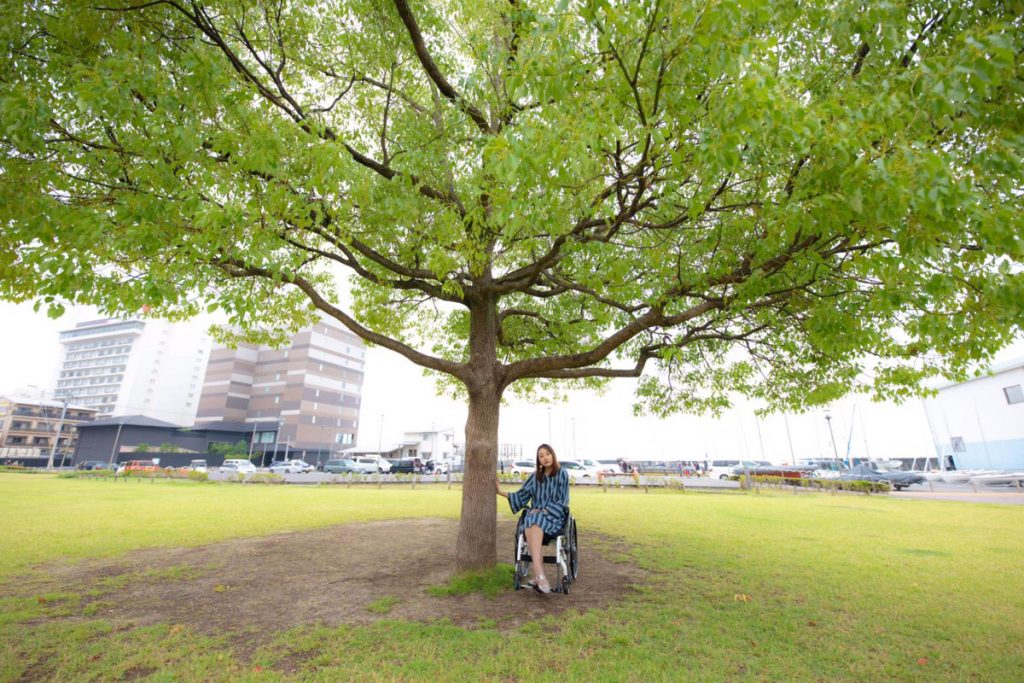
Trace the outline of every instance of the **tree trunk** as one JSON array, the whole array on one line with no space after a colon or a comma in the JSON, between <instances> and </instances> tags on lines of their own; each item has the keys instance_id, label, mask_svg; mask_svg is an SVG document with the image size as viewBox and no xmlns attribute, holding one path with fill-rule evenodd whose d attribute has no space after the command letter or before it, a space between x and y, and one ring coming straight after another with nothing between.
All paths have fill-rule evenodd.
<instances>
[{"instance_id":1,"label":"tree trunk","mask_svg":"<svg viewBox=\"0 0 1024 683\"><path fill-rule=\"evenodd\" d=\"M493 387L482 390L470 390L468 416L465 433L466 447L462 502L459 532L456 548L456 572L492 568L496 562L496 498L494 481L497 467L498 427L499 422L500 390Z\"/></svg>"},{"instance_id":2,"label":"tree trunk","mask_svg":"<svg viewBox=\"0 0 1024 683\"><path fill-rule=\"evenodd\" d=\"M456 546L456 572L462 572L490 568L496 564L495 540L496 532L496 498L494 481L497 469L498 428L501 397L504 387L496 354L497 309L494 300L480 299L470 305L469 362L470 371L464 379L469 395L468 415L465 434L466 444L462 503L459 534Z\"/></svg>"}]
</instances>

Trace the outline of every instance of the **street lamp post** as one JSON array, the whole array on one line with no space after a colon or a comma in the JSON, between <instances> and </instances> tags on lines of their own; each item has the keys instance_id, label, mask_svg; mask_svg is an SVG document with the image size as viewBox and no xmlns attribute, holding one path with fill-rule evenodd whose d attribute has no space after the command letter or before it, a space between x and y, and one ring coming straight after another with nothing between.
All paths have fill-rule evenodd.
<instances>
[{"instance_id":1,"label":"street lamp post","mask_svg":"<svg viewBox=\"0 0 1024 683\"><path fill-rule=\"evenodd\" d=\"M834 456L834 460L838 461L838 454L833 430L831 425L831 421L832 417L830 413L826 411L825 416L828 425Z\"/></svg>"}]
</instances>

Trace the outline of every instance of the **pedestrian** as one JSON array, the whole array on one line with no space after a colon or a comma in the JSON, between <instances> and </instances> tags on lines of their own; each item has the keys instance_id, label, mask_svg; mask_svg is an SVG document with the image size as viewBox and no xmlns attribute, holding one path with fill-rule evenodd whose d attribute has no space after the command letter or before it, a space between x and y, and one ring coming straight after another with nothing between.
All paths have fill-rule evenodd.
<instances>
[{"instance_id":1,"label":"pedestrian","mask_svg":"<svg viewBox=\"0 0 1024 683\"><path fill-rule=\"evenodd\" d=\"M550 584L544 573L542 547L544 535L555 536L563 529L568 512L569 498L569 475L560 468L555 452L549 444L541 444L537 449L535 469L517 492L504 493L496 476L496 494L508 499L512 514L528 508L523 525L532 562L533 578L526 583L544 595L551 592Z\"/></svg>"}]
</instances>

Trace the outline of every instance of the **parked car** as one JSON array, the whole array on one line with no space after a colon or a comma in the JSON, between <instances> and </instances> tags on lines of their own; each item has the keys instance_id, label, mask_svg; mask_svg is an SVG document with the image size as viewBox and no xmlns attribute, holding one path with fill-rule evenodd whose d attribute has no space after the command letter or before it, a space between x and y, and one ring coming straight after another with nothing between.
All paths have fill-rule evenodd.
<instances>
[{"instance_id":1,"label":"parked car","mask_svg":"<svg viewBox=\"0 0 1024 683\"><path fill-rule=\"evenodd\" d=\"M598 460L597 463L598 469L605 474L622 474L624 473L619 460Z\"/></svg>"},{"instance_id":2,"label":"parked car","mask_svg":"<svg viewBox=\"0 0 1024 683\"><path fill-rule=\"evenodd\" d=\"M393 462L390 472L394 474L401 473L421 473L422 469L422 465L418 459L402 459Z\"/></svg>"},{"instance_id":3,"label":"parked car","mask_svg":"<svg viewBox=\"0 0 1024 683\"><path fill-rule=\"evenodd\" d=\"M333 474L358 473L362 471L352 459L334 459L326 461L322 469L323 473Z\"/></svg>"},{"instance_id":4,"label":"parked car","mask_svg":"<svg viewBox=\"0 0 1024 683\"><path fill-rule=\"evenodd\" d=\"M612 469L600 462L596 460L584 458L578 458L574 460L578 462L585 468L594 472L595 474L600 472L606 474L612 472Z\"/></svg>"},{"instance_id":5,"label":"parked car","mask_svg":"<svg viewBox=\"0 0 1024 683\"><path fill-rule=\"evenodd\" d=\"M286 460L282 461L277 461L272 464L268 470L272 473L306 473L314 471L315 468L310 464L302 460Z\"/></svg>"},{"instance_id":6,"label":"parked car","mask_svg":"<svg viewBox=\"0 0 1024 683\"><path fill-rule=\"evenodd\" d=\"M114 469L114 467L105 461L84 461L76 465L77 470L93 470Z\"/></svg>"},{"instance_id":7,"label":"parked car","mask_svg":"<svg viewBox=\"0 0 1024 683\"><path fill-rule=\"evenodd\" d=\"M707 469L707 474L710 478L717 479L728 479L733 473L733 469L741 464L741 460L720 460L711 460Z\"/></svg>"},{"instance_id":8,"label":"parked car","mask_svg":"<svg viewBox=\"0 0 1024 683\"><path fill-rule=\"evenodd\" d=\"M206 460L192 460L185 470L206 473L208 469L208 466Z\"/></svg>"},{"instance_id":9,"label":"parked car","mask_svg":"<svg viewBox=\"0 0 1024 683\"><path fill-rule=\"evenodd\" d=\"M248 473L255 473L257 468L255 466L252 462L246 459L227 459L220 467L221 472L222 471Z\"/></svg>"},{"instance_id":10,"label":"parked car","mask_svg":"<svg viewBox=\"0 0 1024 683\"><path fill-rule=\"evenodd\" d=\"M587 467L577 461L571 460L560 460L559 463L562 468L566 470L570 480L581 479L596 479L600 470Z\"/></svg>"},{"instance_id":11,"label":"parked car","mask_svg":"<svg viewBox=\"0 0 1024 683\"><path fill-rule=\"evenodd\" d=\"M443 475L447 474L450 468L450 463L442 460L426 462L423 469L426 474Z\"/></svg>"},{"instance_id":12,"label":"parked car","mask_svg":"<svg viewBox=\"0 0 1024 683\"><path fill-rule=\"evenodd\" d=\"M514 462L510 470L509 470L512 474L523 475L527 475L532 474L535 470L536 465L535 461L527 461L518 461Z\"/></svg>"},{"instance_id":13,"label":"parked car","mask_svg":"<svg viewBox=\"0 0 1024 683\"><path fill-rule=\"evenodd\" d=\"M385 460L379 460L375 458L367 456L358 456L350 459L355 463L356 471L364 473L383 473L391 470L391 464Z\"/></svg>"}]
</instances>

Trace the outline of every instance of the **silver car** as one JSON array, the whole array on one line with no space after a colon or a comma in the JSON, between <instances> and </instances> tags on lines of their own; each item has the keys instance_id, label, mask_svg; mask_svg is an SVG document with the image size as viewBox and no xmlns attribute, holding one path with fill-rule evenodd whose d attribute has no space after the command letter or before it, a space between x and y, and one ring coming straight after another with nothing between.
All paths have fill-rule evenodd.
<instances>
[{"instance_id":1,"label":"silver car","mask_svg":"<svg viewBox=\"0 0 1024 683\"><path fill-rule=\"evenodd\" d=\"M286 473L306 473L311 472L315 469L312 465L301 460L288 460L284 461L279 461L274 463L270 466L269 471L276 474Z\"/></svg>"}]
</instances>

